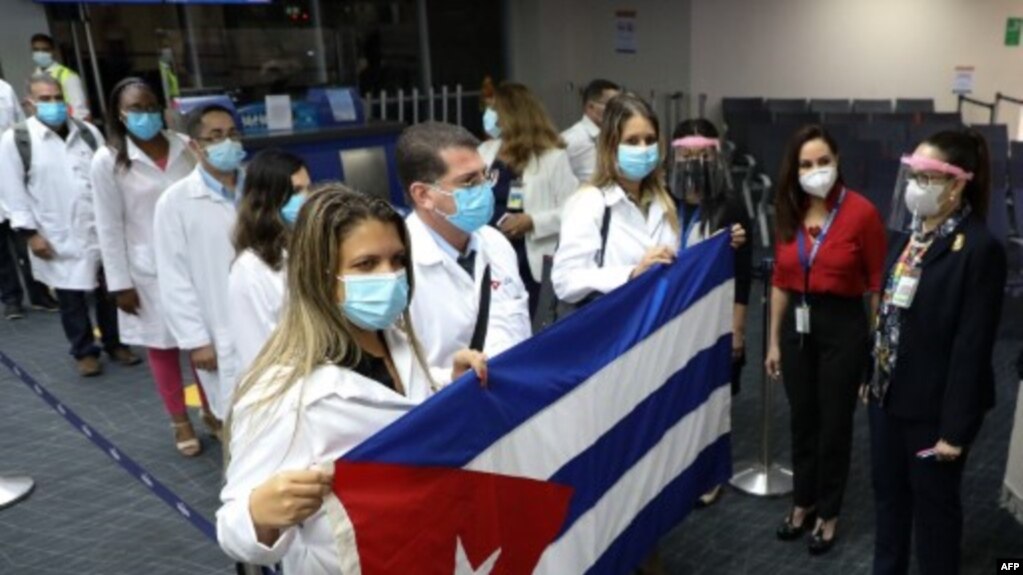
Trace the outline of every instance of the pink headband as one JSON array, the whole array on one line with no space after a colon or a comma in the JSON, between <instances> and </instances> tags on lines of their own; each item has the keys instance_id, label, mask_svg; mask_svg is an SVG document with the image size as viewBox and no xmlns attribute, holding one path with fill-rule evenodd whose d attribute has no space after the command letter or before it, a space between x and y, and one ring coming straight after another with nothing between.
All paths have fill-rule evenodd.
<instances>
[{"instance_id":1,"label":"pink headband","mask_svg":"<svg viewBox=\"0 0 1023 575\"><path fill-rule=\"evenodd\" d=\"M902 156L901 163L908 166L917 171L935 171L950 175L959 180L971 181L974 175L957 166L921 155L915 155L911 156Z\"/></svg>"},{"instance_id":2,"label":"pink headband","mask_svg":"<svg viewBox=\"0 0 1023 575\"><path fill-rule=\"evenodd\" d=\"M706 136L692 135L672 141L672 147L676 148L699 149L709 148L712 147L718 149L720 148L720 143L718 139L705 137Z\"/></svg>"}]
</instances>

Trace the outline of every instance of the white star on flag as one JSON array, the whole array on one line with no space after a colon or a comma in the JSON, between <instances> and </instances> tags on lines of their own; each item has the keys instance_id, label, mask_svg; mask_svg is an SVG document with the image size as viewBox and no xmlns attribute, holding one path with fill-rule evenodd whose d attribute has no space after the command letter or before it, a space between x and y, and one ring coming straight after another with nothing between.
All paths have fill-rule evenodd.
<instances>
[{"instance_id":1,"label":"white star on flag","mask_svg":"<svg viewBox=\"0 0 1023 575\"><path fill-rule=\"evenodd\" d=\"M493 569L501 553L501 548L497 549L494 553L483 562L477 570L472 567L460 538L456 538L456 547L455 568L454 575L489 575Z\"/></svg>"}]
</instances>

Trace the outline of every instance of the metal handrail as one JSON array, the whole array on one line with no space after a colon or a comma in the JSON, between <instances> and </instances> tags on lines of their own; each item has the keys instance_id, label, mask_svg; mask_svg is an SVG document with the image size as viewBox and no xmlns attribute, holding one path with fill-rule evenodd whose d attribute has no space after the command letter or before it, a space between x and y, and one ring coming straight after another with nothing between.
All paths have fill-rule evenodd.
<instances>
[{"instance_id":1,"label":"metal handrail","mask_svg":"<svg viewBox=\"0 0 1023 575\"><path fill-rule=\"evenodd\" d=\"M461 125L463 121L463 101L467 98L479 98L483 94L479 90L465 91L459 83L453 90L447 85L441 86L439 90L431 86L423 94L419 88L413 88L410 93L401 88L392 93L385 89L375 94L370 94L364 97L367 111L369 115L381 120L388 120L391 110L396 110L396 119L400 122L409 121L414 124L421 121L420 104L426 103L427 107L424 119L439 120L446 122L453 120L449 115L452 103L454 104L454 123ZM411 104L411 118L407 118L406 106ZM436 108L440 105L440 111Z\"/></svg>"},{"instance_id":2,"label":"metal handrail","mask_svg":"<svg viewBox=\"0 0 1023 575\"><path fill-rule=\"evenodd\" d=\"M996 122L1000 105L1003 101L1018 105L1023 106L1023 99L1008 96L1000 92L997 92L995 97L994 108L992 111L992 124Z\"/></svg>"},{"instance_id":3,"label":"metal handrail","mask_svg":"<svg viewBox=\"0 0 1023 575\"><path fill-rule=\"evenodd\" d=\"M979 107L983 107L989 109L989 124L995 124L995 115L997 106L997 102L986 102L960 94L958 98L957 111L961 117L964 104L971 104Z\"/></svg>"}]
</instances>

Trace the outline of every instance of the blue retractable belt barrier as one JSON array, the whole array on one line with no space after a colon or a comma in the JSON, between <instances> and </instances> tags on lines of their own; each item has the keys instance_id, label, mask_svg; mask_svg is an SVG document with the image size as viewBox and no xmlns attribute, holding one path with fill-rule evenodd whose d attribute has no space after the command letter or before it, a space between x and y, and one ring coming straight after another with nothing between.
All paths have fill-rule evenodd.
<instances>
[{"instance_id":1,"label":"blue retractable belt barrier","mask_svg":"<svg viewBox=\"0 0 1023 575\"><path fill-rule=\"evenodd\" d=\"M209 520L184 501L150 473L123 452L36 381L34 377L22 368L4 353L0 350L0 362L53 409L65 418L69 424L81 433L133 477L147 487L154 494L187 520L210 540L217 544L216 528ZM264 566L263 573L269 575L278 573Z\"/></svg>"}]
</instances>

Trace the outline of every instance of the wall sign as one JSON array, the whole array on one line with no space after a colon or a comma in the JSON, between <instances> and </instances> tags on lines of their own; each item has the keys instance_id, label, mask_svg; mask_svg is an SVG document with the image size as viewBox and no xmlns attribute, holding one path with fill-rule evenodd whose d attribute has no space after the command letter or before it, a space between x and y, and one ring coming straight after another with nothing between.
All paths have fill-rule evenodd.
<instances>
[{"instance_id":1,"label":"wall sign","mask_svg":"<svg viewBox=\"0 0 1023 575\"><path fill-rule=\"evenodd\" d=\"M620 10L615 12L615 49L616 53L635 54L637 51L636 22L636 11L632 10Z\"/></svg>"}]
</instances>

